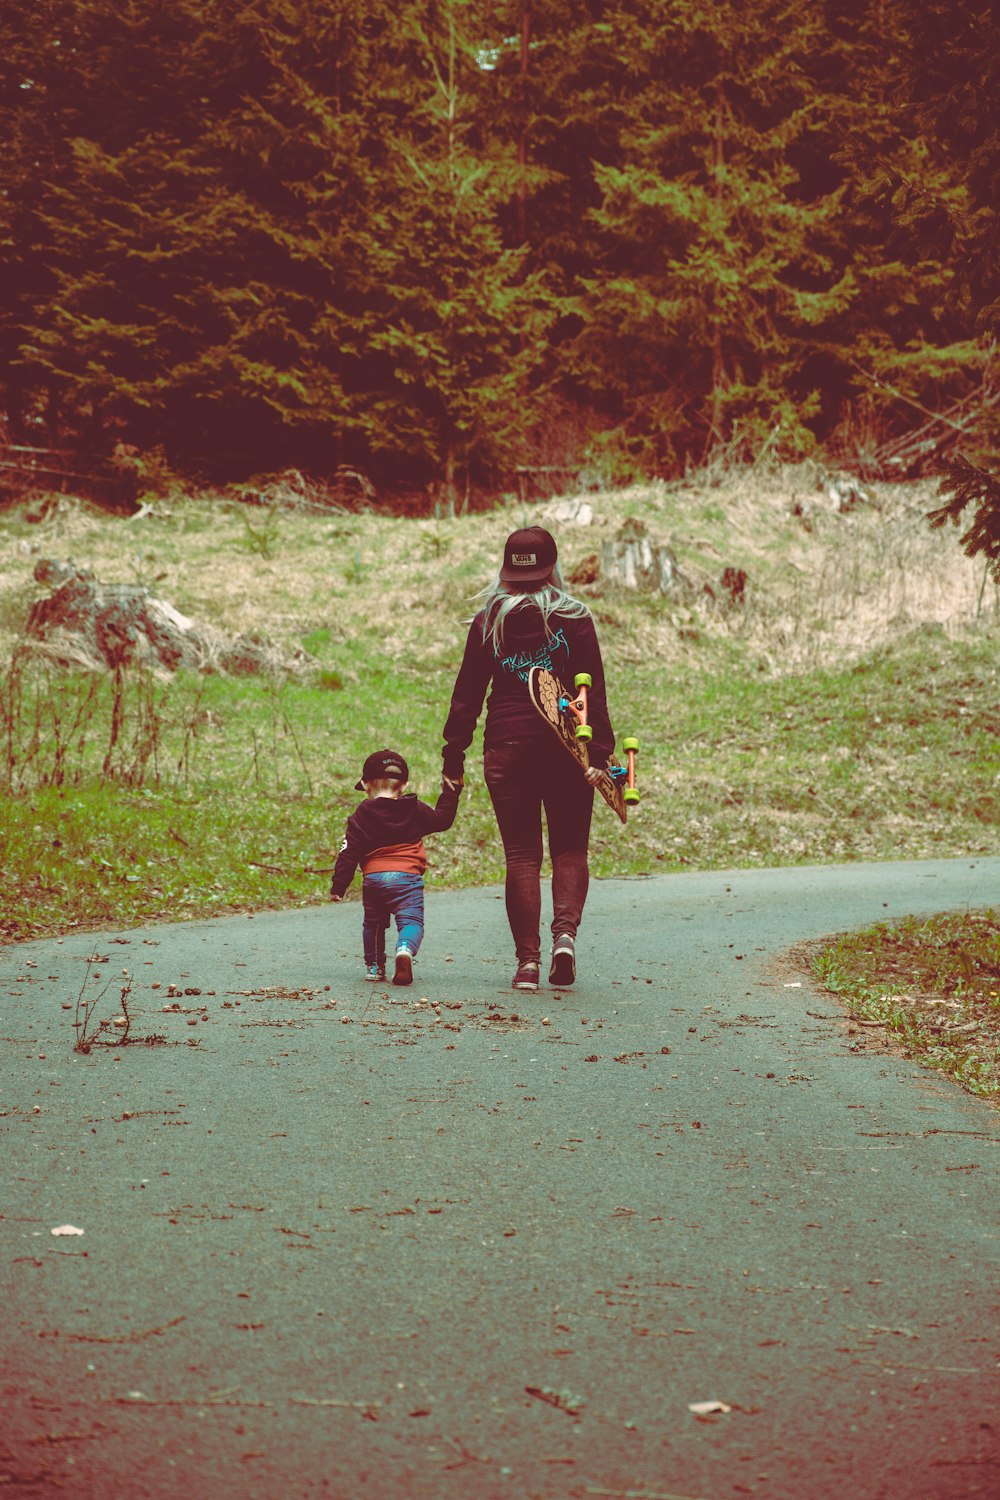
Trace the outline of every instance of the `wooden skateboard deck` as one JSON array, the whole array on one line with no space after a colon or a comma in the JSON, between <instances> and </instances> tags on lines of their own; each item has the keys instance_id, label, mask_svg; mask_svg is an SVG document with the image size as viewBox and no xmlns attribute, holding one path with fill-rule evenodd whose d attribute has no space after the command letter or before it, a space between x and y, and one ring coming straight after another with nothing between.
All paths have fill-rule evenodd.
<instances>
[{"instance_id":1,"label":"wooden skateboard deck","mask_svg":"<svg viewBox=\"0 0 1000 1500\"><path fill-rule=\"evenodd\" d=\"M535 707L557 735L567 751L584 771L591 767L586 741L576 735L576 719L567 707L575 698L551 672L544 668L534 667L529 674L528 686L531 699ZM625 770L613 755L608 762L609 771L596 783L596 789L624 824L627 820L627 808L623 791Z\"/></svg>"}]
</instances>

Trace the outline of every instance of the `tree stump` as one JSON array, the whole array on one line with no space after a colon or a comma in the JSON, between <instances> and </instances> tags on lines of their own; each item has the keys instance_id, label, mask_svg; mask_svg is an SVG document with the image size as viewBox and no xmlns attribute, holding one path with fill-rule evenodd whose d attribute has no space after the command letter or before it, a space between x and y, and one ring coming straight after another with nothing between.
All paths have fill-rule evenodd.
<instances>
[{"instance_id":1,"label":"tree stump","mask_svg":"<svg viewBox=\"0 0 1000 1500\"><path fill-rule=\"evenodd\" d=\"M629 520L614 538L602 544L600 571L601 581L623 588L650 591L666 596L697 591L694 583L682 570L673 551L668 545L655 543L650 538L643 523Z\"/></svg>"},{"instance_id":2,"label":"tree stump","mask_svg":"<svg viewBox=\"0 0 1000 1500\"><path fill-rule=\"evenodd\" d=\"M283 654L273 645L251 634L230 638L211 626L200 626L140 585L100 583L92 574L70 562L42 560L33 571L37 582L55 591L31 606L25 630L27 648L59 665L94 671L115 671L129 667L144 667L160 677L169 677L181 667L205 673L218 672L244 676L272 671L301 672L313 664L305 651Z\"/></svg>"}]
</instances>

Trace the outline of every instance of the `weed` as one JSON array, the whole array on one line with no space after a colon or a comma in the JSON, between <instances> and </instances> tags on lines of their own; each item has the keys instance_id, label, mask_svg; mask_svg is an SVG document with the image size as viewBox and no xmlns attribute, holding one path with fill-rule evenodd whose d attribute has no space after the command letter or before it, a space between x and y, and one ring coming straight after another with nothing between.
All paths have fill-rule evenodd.
<instances>
[{"instance_id":1,"label":"weed","mask_svg":"<svg viewBox=\"0 0 1000 1500\"><path fill-rule=\"evenodd\" d=\"M927 919L908 918L843 936L825 947L814 959L814 970L829 991L848 997L853 1014L865 1022L883 1024L911 1057L952 1077L968 1090L1000 1103L1000 912L988 911L943 914Z\"/></svg>"},{"instance_id":2,"label":"weed","mask_svg":"<svg viewBox=\"0 0 1000 1500\"><path fill-rule=\"evenodd\" d=\"M147 502L166 497L176 487L176 480L161 445L144 452L129 445L117 444L112 461L119 472L133 476L136 484L136 499Z\"/></svg>"},{"instance_id":3,"label":"weed","mask_svg":"<svg viewBox=\"0 0 1000 1500\"><path fill-rule=\"evenodd\" d=\"M0 768L0 786L13 795L35 787L71 785L91 774L128 786L141 787L150 775L158 776L170 689L145 668L119 669L106 678L94 673L56 671L45 659L19 647L0 676L0 743L3 747Z\"/></svg>"},{"instance_id":4,"label":"weed","mask_svg":"<svg viewBox=\"0 0 1000 1500\"><path fill-rule=\"evenodd\" d=\"M249 518L246 507L241 505L237 509L244 527L244 545L250 552L270 561L276 554L280 537L280 527L278 509L272 506L266 507L264 511L265 519L261 525L254 525Z\"/></svg>"},{"instance_id":5,"label":"weed","mask_svg":"<svg viewBox=\"0 0 1000 1500\"><path fill-rule=\"evenodd\" d=\"M87 996L86 991L94 965L103 961L95 954L89 959L76 1004L73 1025L76 1035L74 1051L88 1055L94 1046L120 1047L137 1043L155 1045L165 1042L165 1036L156 1034L139 1037L131 1035L132 1016L129 1007L129 997L132 987L132 977L126 970L122 970L122 981L110 980L99 993ZM118 987L118 1014L98 1020L96 1016L98 1008L114 987Z\"/></svg>"},{"instance_id":6,"label":"weed","mask_svg":"<svg viewBox=\"0 0 1000 1500\"><path fill-rule=\"evenodd\" d=\"M426 531L421 539L421 551L424 558L437 560L449 553L454 543L454 533L448 529L435 526L433 530Z\"/></svg>"}]
</instances>

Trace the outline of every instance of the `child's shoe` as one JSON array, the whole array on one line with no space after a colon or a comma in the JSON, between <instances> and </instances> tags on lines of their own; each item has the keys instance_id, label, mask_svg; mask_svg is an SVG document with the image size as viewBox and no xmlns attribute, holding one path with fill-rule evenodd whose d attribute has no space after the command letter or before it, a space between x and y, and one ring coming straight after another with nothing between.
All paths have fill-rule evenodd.
<instances>
[{"instance_id":1,"label":"child's shoe","mask_svg":"<svg viewBox=\"0 0 1000 1500\"><path fill-rule=\"evenodd\" d=\"M392 983L398 986L409 986L412 982L412 955L406 947L401 947L396 950L395 963L395 970Z\"/></svg>"},{"instance_id":2,"label":"child's shoe","mask_svg":"<svg viewBox=\"0 0 1000 1500\"><path fill-rule=\"evenodd\" d=\"M386 969L384 964L371 964L366 966L365 979L370 982L384 982L386 978Z\"/></svg>"}]
</instances>

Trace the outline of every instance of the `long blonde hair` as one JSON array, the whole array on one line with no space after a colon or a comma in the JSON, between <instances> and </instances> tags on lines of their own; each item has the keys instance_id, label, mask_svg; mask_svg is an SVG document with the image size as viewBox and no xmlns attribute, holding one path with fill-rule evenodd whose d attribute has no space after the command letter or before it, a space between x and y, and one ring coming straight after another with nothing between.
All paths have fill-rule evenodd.
<instances>
[{"instance_id":1,"label":"long blonde hair","mask_svg":"<svg viewBox=\"0 0 1000 1500\"><path fill-rule=\"evenodd\" d=\"M567 592L558 564L554 564L548 579L534 590L514 589L502 581L499 575L474 596L483 614L483 640L490 640L495 656L502 654L505 623L514 612L526 608L537 608L547 636L555 635L552 618L590 618L591 612L587 605Z\"/></svg>"}]
</instances>

